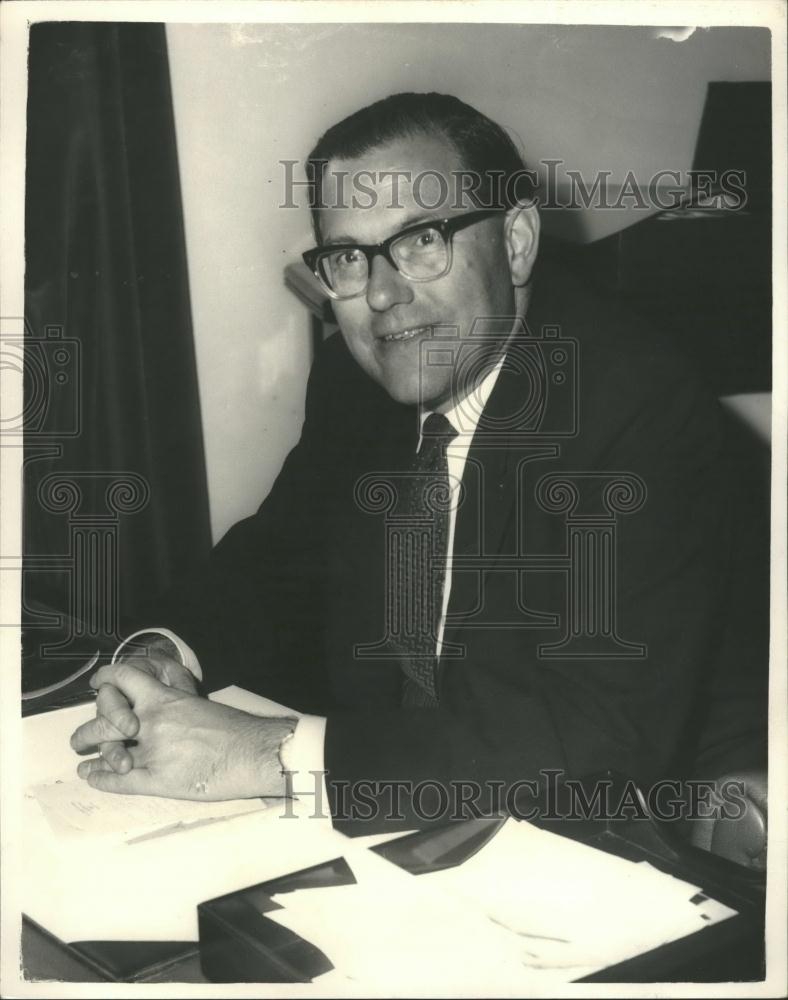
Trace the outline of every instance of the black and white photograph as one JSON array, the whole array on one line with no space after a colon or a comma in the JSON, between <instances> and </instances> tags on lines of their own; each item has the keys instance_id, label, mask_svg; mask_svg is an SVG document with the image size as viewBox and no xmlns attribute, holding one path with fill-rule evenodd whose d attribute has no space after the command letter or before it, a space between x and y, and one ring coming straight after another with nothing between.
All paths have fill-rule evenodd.
<instances>
[{"instance_id":1,"label":"black and white photograph","mask_svg":"<svg viewBox=\"0 0 788 1000\"><path fill-rule=\"evenodd\" d=\"M5 2L0 9L2 185L0 316L2 539L0 586L2 996L775 997L786 993L786 888L786 8L781 2L442 2Z\"/></svg>"}]
</instances>

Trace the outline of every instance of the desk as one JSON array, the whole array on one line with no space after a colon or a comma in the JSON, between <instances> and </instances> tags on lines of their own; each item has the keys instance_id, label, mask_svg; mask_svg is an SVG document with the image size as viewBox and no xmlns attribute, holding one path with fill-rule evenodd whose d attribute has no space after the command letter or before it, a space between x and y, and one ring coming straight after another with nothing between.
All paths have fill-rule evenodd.
<instances>
[{"instance_id":1,"label":"desk","mask_svg":"<svg viewBox=\"0 0 788 1000\"><path fill-rule=\"evenodd\" d=\"M756 981L764 977L763 925L765 889L762 873L751 872L700 851L673 844L663 831L650 821L602 822L559 821L540 824L548 829L634 861L644 860L678 877L702 886L706 892L740 911L738 916L599 972L582 981L596 982L729 981ZM234 982L238 964L231 945L203 944L202 962L197 942L176 944L96 944L65 946L28 920L23 928L23 964L28 978L51 978L72 982ZM404 842L404 838L378 850L383 853Z\"/></svg>"},{"instance_id":2,"label":"desk","mask_svg":"<svg viewBox=\"0 0 788 1000\"><path fill-rule=\"evenodd\" d=\"M208 983L201 969L198 942L193 942L175 946L168 944L148 943L142 944L122 943L114 945L104 942L96 950L96 961L92 961L89 955L61 942L31 920L23 917L22 936L22 960L26 978L30 980L51 980L93 983L108 982L141 982L150 983L171 982ZM112 970L108 967L107 960L114 962Z\"/></svg>"}]
</instances>

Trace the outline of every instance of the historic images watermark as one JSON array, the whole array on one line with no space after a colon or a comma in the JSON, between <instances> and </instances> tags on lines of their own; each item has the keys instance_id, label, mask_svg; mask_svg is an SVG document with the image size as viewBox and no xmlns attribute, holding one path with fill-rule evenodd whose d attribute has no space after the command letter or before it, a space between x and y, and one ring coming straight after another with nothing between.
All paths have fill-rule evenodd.
<instances>
[{"instance_id":1,"label":"historic images watermark","mask_svg":"<svg viewBox=\"0 0 788 1000\"><path fill-rule=\"evenodd\" d=\"M426 211L449 210L458 211L473 205L478 208L493 208L533 201L543 210L592 209L616 210L671 211L687 205L706 205L729 211L746 209L748 201L746 171L740 169L714 170L664 168L644 178L629 169L621 180L612 170L599 170L589 179L560 158L539 160L539 169L526 168L510 173L492 169L481 174L473 170L461 169L445 173L435 170L340 170L323 161L313 164L291 159L279 160L282 173L282 192L278 208L291 209L303 207L304 200L312 209L370 209L380 207L402 209L401 192L405 190L416 206Z\"/></svg>"},{"instance_id":2,"label":"historic images watermark","mask_svg":"<svg viewBox=\"0 0 788 1000\"><path fill-rule=\"evenodd\" d=\"M537 778L510 781L492 779L483 781L469 780L381 780L331 781L332 801L331 816L338 822L406 821L405 802L410 816L425 822L457 822L489 816L510 816L520 821L587 820L625 821L636 820L670 822L723 819L736 821L742 819L748 807L743 780L664 779L641 788L631 779L604 778L590 782L567 777L561 769L540 769ZM324 797L325 781L329 773L318 769L306 773L284 770L288 800L281 818L296 818L292 798L311 799L314 806L309 818L326 818L328 814Z\"/></svg>"}]
</instances>

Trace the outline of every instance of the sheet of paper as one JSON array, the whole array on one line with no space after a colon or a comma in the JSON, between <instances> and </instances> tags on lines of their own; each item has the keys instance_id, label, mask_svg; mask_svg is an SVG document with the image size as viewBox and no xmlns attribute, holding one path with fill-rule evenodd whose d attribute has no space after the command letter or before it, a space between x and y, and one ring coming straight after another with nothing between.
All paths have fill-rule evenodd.
<instances>
[{"instance_id":1,"label":"sheet of paper","mask_svg":"<svg viewBox=\"0 0 788 1000\"><path fill-rule=\"evenodd\" d=\"M130 844L118 844L76 839L64 849L62 838L55 837L39 813L38 821L25 814L26 844L24 859L22 910L63 941L96 940L198 940L197 905L201 902L341 855L343 837L331 830L330 823L305 817L290 818L273 808Z\"/></svg>"},{"instance_id":2,"label":"sheet of paper","mask_svg":"<svg viewBox=\"0 0 788 1000\"><path fill-rule=\"evenodd\" d=\"M520 936L527 945L527 961L535 967L569 967L601 962L604 967L702 928L710 922L729 917L735 912L718 904L712 913L690 902L699 888L665 874L648 865L637 864L528 824L509 820L484 848L460 867L423 876L433 885L480 906L490 919Z\"/></svg>"},{"instance_id":3,"label":"sheet of paper","mask_svg":"<svg viewBox=\"0 0 788 1000\"><path fill-rule=\"evenodd\" d=\"M95 704L91 703L26 718L23 723L24 768L28 794L36 787L40 799L27 795L23 804L25 839L22 910L62 940L197 940L197 906L201 901L340 856L345 839L332 830L330 820L309 819L311 806L286 808L272 800L264 810L259 800L244 800L236 804L200 804L191 827L185 815L196 804L134 796L133 808L149 812L153 828L164 827L167 835L135 837L128 844L113 836L65 835L43 814L41 797L60 820L71 822L76 816L96 821L69 800L69 783L73 782L78 759L69 746L70 732L95 714ZM260 714L298 714L239 688L227 688L211 696L214 700ZM118 810L123 798L105 793L106 810ZM205 823L205 805L210 813L224 813L221 821ZM76 801L85 805L84 788ZM41 793L40 786L45 784L51 791Z\"/></svg>"},{"instance_id":4,"label":"sheet of paper","mask_svg":"<svg viewBox=\"0 0 788 1000\"><path fill-rule=\"evenodd\" d=\"M234 685L231 685L211 693L208 699L258 716L281 717L286 716L300 718L302 713L298 712L270 699Z\"/></svg>"},{"instance_id":5,"label":"sheet of paper","mask_svg":"<svg viewBox=\"0 0 788 1000\"><path fill-rule=\"evenodd\" d=\"M95 715L95 704L91 703L29 717L23 724L25 734L26 796L37 802L54 834L70 838L82 836L112 838L125 841L178 827L217 820L267 808L262 800L256 799L209 803L154 797L108 794L94 789L75 775L77 759L67 742L74 729ZM212 700L258 715L285 715L290 713L286 707L232 685L214 693Z\"/></svg>"},{"instance_id":6,"label":"sheet of paper","mask_svg":"<svg viewBox=\"0 0 788 1000\"><path fill-rule=\"evenodd\" d=\"M567 975L530 968L523 955L523 943L518 937L488 919L479 908L429 884L422 876L412 876L354 845L343 853L353 872L358 884L296 891L275 897L283 909L266 913L266 917L299 934L321 949L335 966L334 975L381 995L425 995L425 990L448 995L518 995L568 980Z\"/></svg>"},{"instance_id":7,"label":"sheet of paper","mask_svg":"<svg viewBox=\"0 0 788 1000\"><path fill-rule=\"evenodd\" d=\"M29 716L22 720L22 754L24 773L24 784L26 788L57 780L70 780L75 776L76 766L79 760L71 748L69 742L71 734L77 727L95 717L95 702L91 702Z\"/></svg>"},{"instance_id":8,"label":"sheet of paper","mask_svg":"<svg viewBox=\"0 0 788 1000\"><path fill-rule=\"evenodd\" d=\"M732 910L713 900L693 903L698 888L671 877L646 864L636 864L510 819L484 848L461 867L430 875L411 876L354 846L344 852L358 884L303 890L274 897L283 908L265 915L320 947L335 966L335 974L372 990L387 988L405 992L425 983L435 987L509 995L512 991L550 989L734 915Z\"/></svg>"},{"instance_id":9,"label":"sheet of paper","mask_svg":"<svg viewBox=\"0 0 788 1000\"><path fill-rule=\"evenodd\" d=\"M266 804L260 799L217 802L195 802L165 798L115 794L110 797L104 792L95 789L79 778L35 785L26 792L27 797L37 802L53 832L65 838L82 837L108 837L127 842L137 838L181 831L193 825L214 821L267 808Z\"/></svg>"}]
</instances>

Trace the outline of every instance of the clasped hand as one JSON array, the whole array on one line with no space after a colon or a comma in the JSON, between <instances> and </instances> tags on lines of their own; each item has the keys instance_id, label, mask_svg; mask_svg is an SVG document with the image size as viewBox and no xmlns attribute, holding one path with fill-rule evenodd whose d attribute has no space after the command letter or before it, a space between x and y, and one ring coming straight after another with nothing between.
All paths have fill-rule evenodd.
<instances>
[{"instance_id":1,"label":"clasped hand","mask_svg":"<svg viewBox=\"0 0 788 1000\"><path fill-rule=\"evenodd\" d=\"M262 718L198 697L193 680L184 676L185 668L165 658L155 661L126 661L100 668L91 679L91 685L98 690L96 718L80 726L71 736L71 747L81 754L99 751L100 755L81 762L76 772L92 786L105 791L210 801L261 796L281 796L287 792L279 757L279 746L296 725L296 719Z\"/></svg>"}]
</instances>

